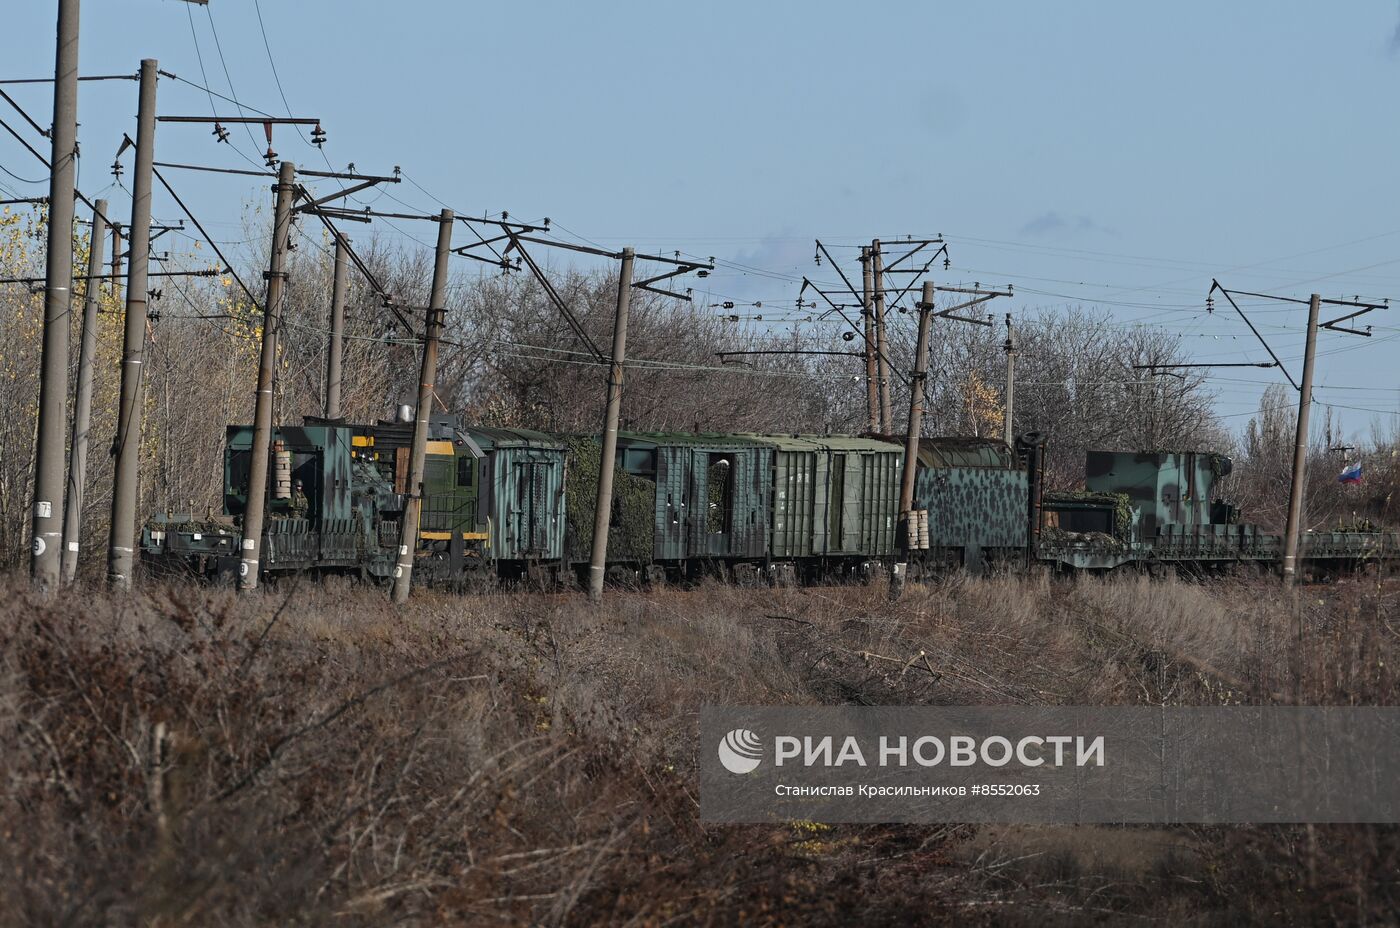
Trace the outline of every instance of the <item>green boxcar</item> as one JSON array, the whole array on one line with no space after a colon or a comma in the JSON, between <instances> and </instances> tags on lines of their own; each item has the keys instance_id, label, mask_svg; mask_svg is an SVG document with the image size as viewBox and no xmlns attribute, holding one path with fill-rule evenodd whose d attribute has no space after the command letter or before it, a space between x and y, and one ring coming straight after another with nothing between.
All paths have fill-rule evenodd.
<instances>
[{"instance_id":1,"label":"green boxcar","mask_svg":"<svg viewBox=\"0 0 1400 928\"><path fill-rule=\"evenodd\" d=\"M667 433L620 433L618 459L623 472L650 479L656 483L653 559L666 563L708 558L757 560L765 557L767 545L769 478L772 449L764 443L728 435L691 435Z\"/></svg>"},{"instance_id":2,"label":"green boxcar","mask_svg":"<svg viewBox=\"0 0 1400 928\"><path fill-rule=\"evenodd\" d=\"M481 479L482 518L488 526L490 557L498 561L529 563L561 563L564 555L565 513L566 446L554 436L532 430L472 427L465 430L485 454Z\"/></svg>"},{"instance_id":3,"label":"green boxcar","mask_svg":"<svg viewBox=\"0 0 1400 928\"><path fill-rule=\"evenodd\" d=\"M890 442L842 436L785 435L745 435L773 447L770 547L774 559L822 557L884 557L894 554L902 451Z\"/></svg>"}]
</instances>

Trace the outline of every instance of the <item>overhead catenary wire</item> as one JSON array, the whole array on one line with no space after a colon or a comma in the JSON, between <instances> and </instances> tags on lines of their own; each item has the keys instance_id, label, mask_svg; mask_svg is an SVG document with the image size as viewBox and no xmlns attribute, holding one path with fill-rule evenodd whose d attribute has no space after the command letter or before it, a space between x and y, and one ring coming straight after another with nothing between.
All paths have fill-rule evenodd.
<instances>
[{"instance_id":1,"label":"overhead catenary wire","mask_svg":"<svg viewBox=\"0 0 1400 928\"><path fill-rule=\"evenodd\" d=\"M229 88L229 96L224 98L238 107L240 114L246 109L255 112L259 112L245 106L237 99L238 95L234 87L222 46L217 27L214 21L210 3L204 5L206 15L219 59ZM255 152L259 147L248 125L244 124L244 129ZM269 115L264 112L259 115Z\"/></svg>"},{"instance_id":2,"label":"overhead catenary wire","mask_svg":"<svg viewBox=\"0 0 1400 928\"><path fill-rule=\"evenodd\" d=\"M267 40L268 36L264 26L262 29L265 48L268 54L268 58L273 70L274 77L277 81L279 92L285 105L287 103L287 99L284 87L276 73L276 66L272 56L271 50ZM807 319L784 319L769 317L768 314L764 314L764 319L759 321L764 321L777 322L787 324L806 324ZM749 267L757 273L763 273L758 269L748 265L744 265L739 262L728 262L722 261L716 263L734 267ZM588 241L592 241L560 225L560 230L565 233L581 240ZM415 181L413 185L430 197L433 195L427 191ZM776 272L771 272L776 277L788 277L791 275L783 275ZM473 227L472 231L479 239L482 236ZM258 13L260 28L262 25L261 21L262 19L261 13L259 8ZM233 102L242 107L246 106L234 98ZM1268 327L1261 325L1260 329L1268 332ZM205 234L211 244L214 244L213 239L208 237L206 232ZM1137 257L1135 256L1115 256L1118 257ZM1187 264L1190 262L1177 262L1181 264ZM208 82L206 75L205 83L207 86ZM225 69L227 73L227 65L225 61ZM230 80L230 89L232 89L232 84ZM1123 301L1123 305L1127 305L1126 301ZM250 110L254 109L250 107L245 107ZM200 233L205 233L202 228ZM213 24L211 19L211 29ZM1099 302L1090 300L1089 302ZM244 287L245 292L248 290ZM1188 307L1182 306L1183 309ZM856 247L854 246L846 246L849 247ZM240 285L243 283L240 280ZM1256 335L1259 333L1256 330ZM397 200L399 198L393 197ZM830 320L833 322L836 320Z\"/></svg>"},{"instance_id":3,"label":"overhead catenary wire","mask_svg":"<svg viewBox=\"0 0 1400 928\"><path fill-rule=\"evenodd\" d=\"M396 298L383 287L358 254L344 235L330 220L323 209L316 204L305 187L301 186L298 194L307 200L305 209L318 217L336 241L340 243L361 274L381 300L386 308L390 309L398 321L411 336L416 334L412 325L399 309Z\"/></svg>"},{"instance_id":4,"label":"overhead catenary wire","mask_svg":"<svg viewBox=\"0 0 1400 928\"><path fill-rule=\"evenodd\" d=\"M157 179L199 232L210 245L232 278L237 283L254 307L259 307L259 302L251 290L244 282L234 266L225 256L194 214L185 204L158 169L152 168L152 174Z\"/></svg>"}]
</instances>

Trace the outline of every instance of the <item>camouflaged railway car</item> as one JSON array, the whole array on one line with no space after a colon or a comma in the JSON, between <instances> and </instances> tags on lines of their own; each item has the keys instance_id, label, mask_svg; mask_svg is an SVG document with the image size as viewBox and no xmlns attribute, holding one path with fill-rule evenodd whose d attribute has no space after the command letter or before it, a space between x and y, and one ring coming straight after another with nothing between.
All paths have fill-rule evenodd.
<instances>
[{"instance_id":1,"label":"camouflaged railway car","mask_svg":"<svg viewBox=\"0 0 1400 928\"><path fill-rule=\"evenodd\" d=\"M1029 507L1034 468L1015 450L999 439L940 437L925 437L920 440L913 508L928 511L929 536L927 549L910 552L909 579L916 580L961 568L975 574L989 567L1025 564L1034 513Z\"/></svg>"},{"instance_id":2,"label":"camouflaged railway car","mask_svg":"<svg viewBox=\"0 0 1400 928\"><path fill-rule=\"evenodd\" d=\"M269 472L269 492L261 562L265 575L313 570L385 577L392 571L397 540L384 530L391 524L396 525L403 499L369 460L354 455L355 431L343 424L309 420L302 426L281 426L274 431ZM156 571L192 572L203 576L232 578L240 567L241 520L246 505L252 442L251 426L231 426L227 429L224 461L222 513L198 519L189 514L164 513L147 521L142 530L141 547L143 562ZM299 481L304 493L303 508L294 505L293 492Z\"/></svg>"},{"instance_id":3,"label":"camouflaged railway car","mask_svg":"<svg viewBox=\"0 0 1400 928\"><path fill-rule=\"evenodd\" d=\"M1211 452L1129 452L1091 451L1087 454L1084 492L1045 494L1037 559L1063 569L1100 572L1128 566L1156 572L1168 568L1191 573L1219 573L1243 567L1261 571L1277 569L1282 561L1283 537L1241 521L1238 509L1217 496L1217 483L1232 471L1230 458ZM1298 543L1302 572L1316 576L1343 573L1400 560L1400 532L1304 532Z\"/></svg>"},{"instance_id":4,"label":"camouflaged railway car","mask_svg":"<svg viewBox=\"0 0 1400 928\"><path fill-rule=\"evenodd\" d=\"M531 575L553 582L563 568L565 449L547 434L522 430L465 428L452 416L433 416L427 444L415 578L456 588ZM382 581L392 576L407 485L412 425L392 422L359 425L309 418L302 427L282 426L274 430L261 569L266 577L302 572L341 573ZM202 518L168 513L151 518L142 529L143 562L158 570L178 570L213 577L230 577L237 571L251 448L251 426L229 427L225 452L223 513ZM292 491L300 481L306 500L295 506Z\"/></svg>"},{"instance_id":5,"label":"camouflaged railway car","mask_svg":"<svg viewBox=\"0 0 1400 928\"><path fill-rule=\"evenodd\" d=\"M706 576L757 575L766 557L767 529L766 506L770 448L735 436L623 432L618 437L607 555L609 583L622 584L677 582ZM568 466L566 556L578 581L585 580L591 554L600 447L596 436L560 436L569 449Z\"/></svg>"}]
</instances>

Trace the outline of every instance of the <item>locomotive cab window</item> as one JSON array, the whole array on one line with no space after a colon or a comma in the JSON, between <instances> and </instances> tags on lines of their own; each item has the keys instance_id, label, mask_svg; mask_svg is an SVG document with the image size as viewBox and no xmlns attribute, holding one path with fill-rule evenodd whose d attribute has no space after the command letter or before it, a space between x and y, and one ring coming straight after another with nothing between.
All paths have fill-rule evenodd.
<instances>
[{"instance_id":1,"label":"locomotive cab window","mask_svg":"<svg viewBox=\"0 0 1400 928\"><path fill-rule=\"evenodd\" d=\"M456 485L459 487L469 487L473 485L474 465L474 458L464 455L457 458L456 465Z\"/></svg>"}]
</instances>

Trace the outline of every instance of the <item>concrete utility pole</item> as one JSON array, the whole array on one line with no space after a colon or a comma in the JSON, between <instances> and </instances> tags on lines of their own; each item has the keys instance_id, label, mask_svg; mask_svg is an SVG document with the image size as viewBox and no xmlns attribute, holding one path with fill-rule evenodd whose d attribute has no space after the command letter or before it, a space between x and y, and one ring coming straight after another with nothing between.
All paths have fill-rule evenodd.
<instances>
[{"instance_id":1,"label":"concrete utility pole","mask_svg":"<svg viewBox=\"0 0 1400 928\"><path fill-rule=\"evenodd\" d=\"M273 424L273 384L285 281L284 267L289 236L291 207L294 195L295 167L289 160L280 163L277 185L273 188L276 193L273 236L268 269L260 360L255 398L254 426L246 501L242 530L242 554L239 569L239 589L252 592L258 586ZM136 247L133 241L131 257L136 258Z\"/></svg>"},{"instance_id":2,"label":"concrete utility pole","mask_svg":"<svg viewBox=\"0 0 1400 928\"><path fill-rule=\"evenodd\" d=\"M878 375L876 354L872 347L875 343L874 334L874 292L871 252L870 247L862 246L860 259L862 267L863 291L862 313L863 319L864 355L866 366L867 410L867 432L876 433L880 425L877 381Z\"/></svg>"},{"instance_id":3,"label":"concrete utility pole","mask_svg":"<svg viewBox=\"0 0 1400 928\"><path fill-rule=\"evenodd\" d=\"M58 8L50 180L44 315L32 529L31 575L39 590L50 591L59 586L63 494L70 314L72 299L72 233L74 212L79 53L79 0L60 0Z\"/></svg>"},{"instance_id":4,"label":"concrete utility pole","mask_svg":"<svg viewBox=\"0 0 1400 928\"><path fill-rule=\"evenodd\" d=\"M1014 401L1015 379L1015 359L1016 349L1011 316L1008 312L1005 317L1006 333L1005 349L1006 357L1006 374L1003 431L1003 439L1006 444L1014 447L1013 438Z\"/></svg>"},{"instance_id":5,"label":"concrete utility pole","mask_svg":"<svg viewBox=\"0 0 1400 928\"><path fill-rule=\"evenodd\" d=\"M334 269L330 313L330 336L327 358L326 396L324 416L329 419L341 418L341 397L344 315L347 287L347 255L344 241L337 237L335 245Z\"/></svg>"},{"instance_id":6,"label":"concrete utility pole","mask_svg":"<svg viewBox=\"0 0 1400 928\"><path fill-rule=\"evenodd\" d=\"M114 301L120 301L121 297L122 255L123 244L122 239L121 225L115 221L110 224L111 236L111 243L112 253L110 258L112 279L111 284L112 288L111 292Z\"/></svg>"},{"instance_id":7,"label":"concrete utility pole","mask_svg":"<svg viewBox=\"0 0 1400 928\"><path fill-rule=\"evenodd\" d=\"M922 299L918 305L919 317L914 369L910 383L910 404L899 500L898 560L891 577L890 597L895 599L902 593L911 545L911 532L915 530L910 520L913 508L919 446L924 408L924 385L926 381L930 334L935 295L935 285L931 282L924 282L922 290Z\"/></svg>"},{"instance_id":8,"label":"concrete utility pole","mask_svg":"<svg viewBox=\"0 0 1400 928\"><path fill-rule=\"evenodd\" d=\"M880 428L882 434L892 434L892 407L890 389L889 355L886 336L885 315L885 291L883 271L883 258L879 239L872 241L871 254L873 264L875 341L878 364L878 384L880 415Z\"/></svg>"},{"instance_id":9,"label":"concrete utility pole","mask_svg":"<svg viewBox=\"0 0 1400 928\"><path fill-rule=\"evenodd\" d=\"M93 370L96 343L98 306L104 262L103 250L106 238L108 202L100 199L95 202L91 233L76 389L74 401L74 415L70 445L69 475L65 502L61 564L61 575L64 586L71 584L75 578L80 546L82 514L90 423Z\"/></svg>"},{"instance_id":10,"label":"concrete utility pole","mask_svg":"<svg viewBox=\"0 0 1400 928\"><path fill-rule=\"evenodd\" d=\"M1297 580L1296 562L1299 545L1304 497L1310 407L1317 333L1321 298L1319 294L1310 294L1309 312L1303 371L1301 380L1291 486L1283 562L1283 579L1286 584L1292 584Z\"/></svg>"},{"instance_id":11,"label":"concrete utility pole","mask_svg":"<svg viewBox=\"0 0 1400 928\"><path fill-rule=\"evenodd\" d=\"M452 210L442 209L440 216L430 300L425 315L425 330L417 407L409 461L407 493L400 527L399 546L392 591L393 602L401 604L408 600L421 518L426 449L434 395L439 340L445 319L448 266L455 215Z\"/></svg>"},{"instance_id":12,"label":"concrete utility pole","mask_svg":"<svg viewBox=\"0 0 1400 928\"><path fill-rule=\"evenodd\" d=\"M112 450L115 456L113 496L109 538L108 579L113 589L123 591L131 589L139 483L139 463L142 431L144 352L146 339L152 186L156 120L157 60L147 59L141 61L137 135L134 156L131 221L126 232L129 253L123 348L117 430Z\"/></svg>"},{"instance_id":13,"label":"concrete utility pole","mask_svg":"<svg viewBox=\"0 0 1400 928\"><path fill-rule=\"evenodd\" d=\"M612 356L607 388L607 399L599 466L599 474L590 559L588 597L594 604L600 601L603 587L613 492L614 471L624 371L627 327L635 251L629 246L622 251L612 348Z\"/></svg>"}]
</instances>

